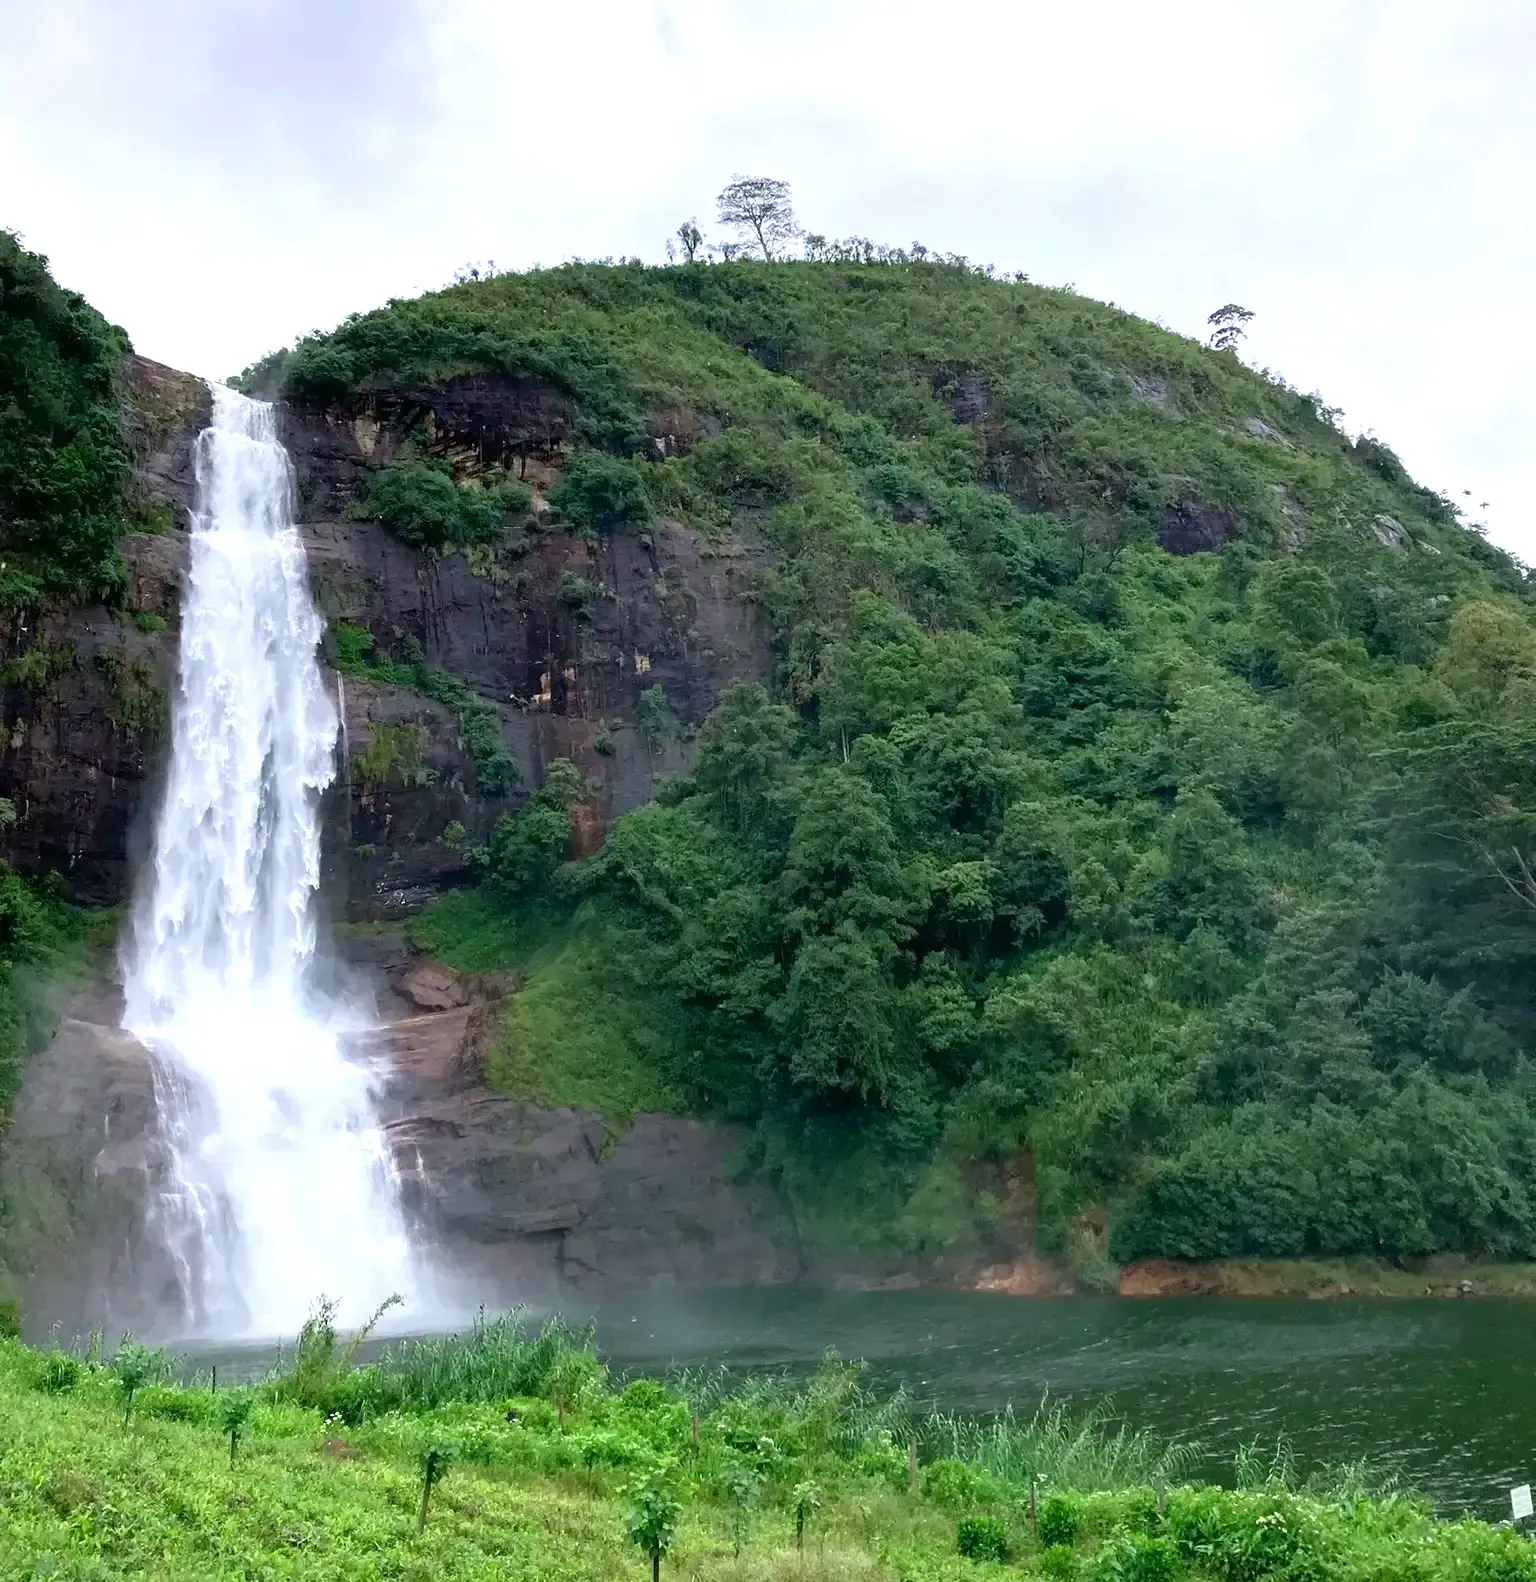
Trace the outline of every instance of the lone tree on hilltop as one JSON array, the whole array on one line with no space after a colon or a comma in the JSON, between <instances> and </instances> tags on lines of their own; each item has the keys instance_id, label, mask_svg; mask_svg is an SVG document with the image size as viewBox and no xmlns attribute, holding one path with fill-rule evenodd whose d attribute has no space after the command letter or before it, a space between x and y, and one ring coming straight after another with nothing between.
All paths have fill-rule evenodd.
<instances>
[{"instance_id":1,"label":"lone tree on hilltop","mask_svg":"<svg viewBox=\"0 0 1536 1582\"><path fill-rule=\"evenodd\" d=\"M703 234L697 223L696 218L691 217L678 227L674 237L667 240L667 254L670 261L680 251L683 261L690 264L694 262L696 254L703 243Z\"/></svg>"},{"instance_id":2,"label":"lone tree on hilltop","mask_svg":"<svg viewBox=\"0 0 1536 1582\"><path fill-rule=\"evenodd\" d=\"M800 233L793 214L789 185L786 181L764 177L747 178L739 177L726 186L717 198L719 221L755 238L766 262L771 261L777 250L785 246Z\"/></svg>"},{"instance_id":3,"label":"lone tree on hilltop","mask_svg":"<svg viewBox=\"0 0 1536 1582\"><path fill-rule=\"evenodd\" d=\"M1253 312L1235 303L1229 303L1212 313L1207 321L1212 330L1208 343L1211 348L1218 351L1234 350L1245 335L1247 325L1255 316Z\"/></svg>"}]
</instances>

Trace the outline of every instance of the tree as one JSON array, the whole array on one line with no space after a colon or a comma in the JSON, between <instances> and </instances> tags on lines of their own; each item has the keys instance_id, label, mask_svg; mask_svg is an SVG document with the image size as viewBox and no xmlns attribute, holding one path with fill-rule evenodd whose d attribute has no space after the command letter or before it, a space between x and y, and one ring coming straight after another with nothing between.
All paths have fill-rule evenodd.
<instances>
[{"instance_id":1,"label":"tree","mask_svg":"<svg viewBox=\"0 0 1536 1582\"><path fill-rule=\"evenodd\" d=\"M511 892L527 899L535 898L545 890L569 852L573 834L572 812L587 798L586 779L571 761L557 758L549 765L544 783L517 815L502 815L492 831L482 859L492 875Z\"/></svg>"},{"instance_id":2,"label":"tree","mask_svg":"<svg viewBox=\"0 0 1536 1582\"><path fill-rule=\"evenodd\" d=\"M792 209L789 184L785 181L766 177L738 177L724 188L717 198L719 221L752 236L762 251L765 261L771 261L777 250L785 246L800 233Z\"/></svg>"},{"instance_id":3,"label":"tree","mask_svg":"<svg viewBox=\"0 0 1536 1582\"><path fill-rule=\"evenodd\" d=\"M1211 348L1218 351L1234 350L1246 333L1246 326L1255 316L1253 312L1235 303L1228 303L1211 314L1206 321L1212 330L1208 343Z\"/></svg>"},{"instance_id":4,"label":"tree","mask_svg":"<svg viewBox=\"0 0 1536 1582\"><path fill-rule=\"evenodd\" d=\"M703 234L694 217L690 217L679 226L675 234L675 248L673 239L669 238L667 245L669 259L680 249L684 262L690 264L695 263L696 255L703 242Z\"/></svg>"},{"instance_id":5,"label":"tree","mask_svg":"<svg viewBox=\"0 0 1536 1582\"><path fill-rule=\"evenodd\" d=\"M677 1522L681 1512L680 1504L665 1487L656 1474L638 1488L628 1518L627 1528L630 1540L646 1554L651 1562L652 1582L659 1582L661 1560L670 1549L675 1539Z\"/></svg>"}]
</instances>

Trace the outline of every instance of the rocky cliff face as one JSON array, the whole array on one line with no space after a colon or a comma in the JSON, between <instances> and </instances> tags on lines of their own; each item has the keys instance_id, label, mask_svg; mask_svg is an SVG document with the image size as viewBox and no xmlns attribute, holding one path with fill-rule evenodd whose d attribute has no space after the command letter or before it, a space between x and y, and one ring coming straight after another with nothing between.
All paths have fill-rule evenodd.
<instances>
[{"instance_id":1,"label":"rocky cliff face","mask_svg":"<svg viewBox=\"0 0 1536 1582\"><path fill-rule=\"evenodd\" d=\"M547 523L496 550L434 559L403 546L375 523L347 519L372 465L393 457L410 435L468 475L493 462L512 465L540 492L555 478L572 417L563 396L536 381L477 375L431 387L377 394L361 407L284 411L283 433L295 466L298 512L317 598L329 620L367 628L381 653L416 652L497 710L503 745L517 761L520 785L506 797L484 792L454 713L417 690L351 678L338 681L351 753L363 752L378 726L421 726L426 750L410 774L368 784L355 776L330 799L326 882L334 907L355 917L387 915L415 905L467 876L453 824L472 841L537 784L552 757L572 757L588 776L594 791L578 822L584 844L595 847L610 820L649 797L653 775L678 770L686 760L686 734L730 682L765 677L771 656L753 593L769 561L762 547L736 536L710 542L676 524L590 543ZM152 530L125 536L130 609L76 608L17 620L0 637L0 794L15 801L20 818L0 843L0 854L27 872L59 871L79 898L100 905L126 895L166 751L180 581L185 571L194 438L207 419L209 395L201 381L134 356L123 364L124 425L135 463L132 504ZM649 737L636 722L640 693L659 684L678 730ZM688 421L674 414L664 420L655 443L675 449L691 442Z\"/></svg>"}]
</instances>

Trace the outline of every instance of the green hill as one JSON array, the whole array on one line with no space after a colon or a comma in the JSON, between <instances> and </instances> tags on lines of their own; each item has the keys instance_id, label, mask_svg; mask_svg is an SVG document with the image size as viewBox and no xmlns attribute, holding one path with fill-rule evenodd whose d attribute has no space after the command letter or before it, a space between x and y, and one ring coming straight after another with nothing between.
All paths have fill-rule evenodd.
<instances>
[{"instance_id":1,"label":"green hill","mask_svg":"<svg viewBox=\"0 0 1536 1582\"><path fill-rule=\"evenodd\" d=\"M1373 439L1349 440L1321 400L1100 302L947 262L882 263L581 264L476 282L353 318L248 372L247 381L308 404L360 410L382 392L490 370L553 384L571 406L576 439L550 503L583 533L643 533L663 515L715 536L749 535L773 553L759 596L776 638L773 685L728 690L696 732L691 771L615 826L596 857L564 863L580 783L559 775L491 840L479 912L543 962L523 1043L574 1029L587 1081L671 1094L752 1128L746 1166L775 1174L810 1222L916 1248L986 1246L1033 1169L1041 1247L1067 1248L1090 1278L1112 1257L1436 1252L1536 1257L1536 1134L1527 1051L1536 1035L1532 974L1536 651L1527 578ZM442 477L420 462L381 480L381 499L419 545L496 532L482 484L439 501ZM654 729L676 728L658 694Z\"/></svg>"}]
</instances>

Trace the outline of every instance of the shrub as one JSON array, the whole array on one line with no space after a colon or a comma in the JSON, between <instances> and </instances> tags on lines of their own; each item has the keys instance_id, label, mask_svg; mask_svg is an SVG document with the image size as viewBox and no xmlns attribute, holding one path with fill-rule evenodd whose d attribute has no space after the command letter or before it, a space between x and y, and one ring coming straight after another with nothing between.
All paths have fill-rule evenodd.
<instances>
[{"instance_id":1,"label":"shrub","mask_svg":"<svg viewBox=\"0 0 1536 1582\"><path fill-rule=\"evenodd\" d=\"M1171 1582L1181 1569L1180 1555L1174 1543L1166 1538L1129 1533L1120 1533L1113 1536L1095 1554L1091 1568L1092 1582Z\"/></svg>"},{"instance_id":2,"label":"shrub","mask_svg":"<svg viewBox=\"0 0 1536 1582\"><path fill-rule=\"evenodd\" d=\"M137 1395L141 1387L153 1381L164 1369L163 1353L125 1338L112 1359L111 1368L116 1377L124 1408L123 1422L126 1426L131 1417Z\"/></svg>"},{"instance_id":3,"label":"shrub","mask_svg":"<svg viewBox=\"0 0 1536 1582\"><path fill-rule=\"evenodd\" d=\"M1046 1497L1039 1506L1037 1533L1042 1548L1069 1547L1075 1542L1082 1523L1082 1506L1080 1501L1072 1495L1057 1493Z\"/></svg>"},{"instance_id":4,"label":"shrub","mask_svg":"<svg viewBox=\"0 0 1536 1582\"><path fill-rule=\"evenodd\" d=\"M10 1297L0 1299L0 1340L12 1340L19 1339L21 1330L21 1309L18 1299ZM0 807L0 830L15 822L15 813L14 804L10 804L10 816L8 820L4 815L5 810ZM1 803L9 799L0 799Z\"/></svg>"},{"instance_id":5,"label":"shrub","mask_svg":"<svg viewBox=\"0 0 1536 1582\"><path fill-rule=\"evenodd\" d=\"M450 467L443 463L390 464L372 477L362 510L373 515L396 537L413 548L441 554L496 540L507 514L526 510L532 495L525 485L513 482L455 484Z\"/></svg>"},{"instance_id":6,"label":"shrub","mask_svg":"<svg viewBox=\"0 0 1536 1582\"><path fill-rule=\"evenodd\" d=\"M247 1391L229 1391L217 1400L217 1417L220 1428L228 1436L230 1465L235 1463L238 1444L255 1404L255 1397Z\"/></svg>"},{"instance_id":7,"label":"shrub","mask_svg":"<svg viewBox=\"0 0 1536 1582\"><path fill-rule=\"evenodd\" d=\"M64 1393L74 1388L85 1370L79 1359L66 1353L55 1351L41 1355L35 1364L34 1380L37 1388L47 1393Z\"/></svg>"},{"instance_id":8,"label":"shrub","mask_svg":"<svg viewBox=\"0 0 1536 1582\"><path fill-rule=\"evenodd\" d=\"M946 1508L957 1509L998 1499L1002 1493L997 1480L984 1469L956 1458L943 1458L930 1463L922 1473L922 1489L927 1498Z\"/></svg>"},{"instance_id":9,"label":"shrub","mask_svg":"<svg viewBox=\"0 0 1536 1582\"><path fill-rule=\"evenodd\" d=\"M988 1516L963 1518L959 1523L957 1530L957 1551L971 1560L1004 1562L1008 1557L1009 1543L1007 1527L1000 1519Z\"/></svg>"},{"instance_id":10,"label":"shrub","mask_svg":"<svg viewBox=\"0 0 1536 1582\"><path fill-rule=\"evenodd\" d=\"M135 624L140 631L149 634L164 632L167 628L167 621L164 615L157 612L141 610L135 613L134 620Z\"/></svg>"},{"instance_id":11,"label":"shrub","mask_svg":"<svg viewBox=\"0 0 1536 1582\"><path fill-rule=\"evenodd\" d=\"M1079 1570L1077 1556L1069 1545L1060 1544L1042 1548L1038 1562L1041 1573L1055 1582L1073 1582Z\"/></svg>"},{"instance_id":12,"label":"shrub","mask_svg":"<svg viewBox=\"0 0 1536 1582\"><path fill-rule=\"evenodd\" d=\"M358 674L363 672L368 663L374 647L373 638L366 628L340 621L332 626L331 630L337 653L336 668L346 674Z\"/></svg>"},{"instance_id":13,"label":"shrub","mask_svg":"<svg viewBox=\"0 0 1536 1582\"><path fill-rule=\"evenodd\" d=\"M550 493L550 504L554 510L585 533L609 533L622 526L638 526L649 522L652 512L644 464L594 451L581 451L572 457L563 477Z\"/></svg>"},{"instance_id":14,"label":"shrub","mask_svg":"<svg viewBox=\"0 0 1536 1582\"><path fill-rule=\"evenodd\" d=\"M137 1391L135 1410L142 1416L163 1420L189 1423L210 1424L217 1420L218 1398L209 1392L188 1390L154 1383Z\"/></svg>"}]
</instances>

